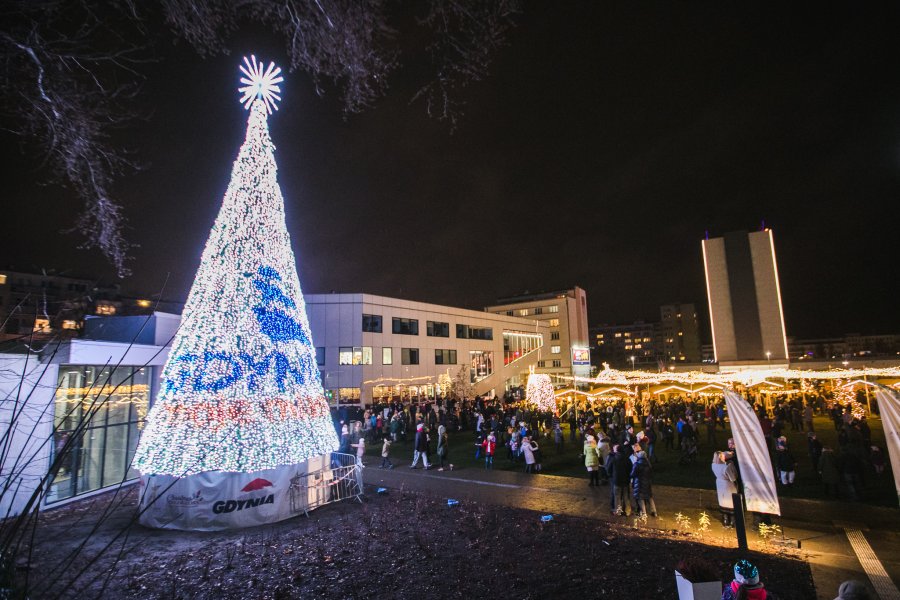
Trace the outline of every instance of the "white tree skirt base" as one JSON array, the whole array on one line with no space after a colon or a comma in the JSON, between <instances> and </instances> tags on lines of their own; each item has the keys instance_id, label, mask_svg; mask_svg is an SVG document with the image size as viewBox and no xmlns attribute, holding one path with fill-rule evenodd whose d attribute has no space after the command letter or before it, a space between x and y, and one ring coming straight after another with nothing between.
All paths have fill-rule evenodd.
<instances>
[{"instance_id":1,"label":"white tree skirt base","mask_svg":"<svg viewBox=\"0 0 900 600\"><path fill-rule=\"evenodd\" d=\"M309 474L317 474L315 479L319 481L328 480L330 472L327 454L298 464L282 466L274 469L245 473L210 471L179 478L166 475L142 475L140 489L140 523L148 527L179 530L210 531L247 527L276 522L293 517L328 503L331 499L321 493L321 487L308 488Z\"/></svg>"}]
</instances>

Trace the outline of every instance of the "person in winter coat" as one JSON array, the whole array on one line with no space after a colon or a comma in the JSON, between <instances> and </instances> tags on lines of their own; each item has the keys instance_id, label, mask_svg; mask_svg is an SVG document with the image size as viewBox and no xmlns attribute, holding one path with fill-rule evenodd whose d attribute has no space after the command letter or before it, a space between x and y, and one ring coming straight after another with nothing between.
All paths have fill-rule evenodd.
<instances>
[{"instance_id":1,"label":"person in winter coat","mask_svg":"<svg viewBox=\"0 0 900 600\"><path fill-rule=\"evenodd\" d=\"M526 435L522 438L521 447L522 454L525 459L525 473L532 473L536 472L535 466L536 462L534 452L534 448L531 441L530 435Z\"/></svg>"},{"instance_id":2,"label":"person in winter coat","mask_svg":"<svg viewBox=\"0 0 900 600\"><path fill-rule=\"evenodd\" d=\"M734 579L723 591L721 600L774 600L774 597L767 592L760 580L758 569L746 560L741 559L734 565Z\"/></svg>"},{"instance_id":3,"label":"person in winter coat","mask_svg":"<svg viewBox=\"0 0 900 600\"><path fill-rule=\"evenodd\" d=\"M632 482L632 495L637 511L638 516L646 516L648 507L650 516L657 517L657 512L652 493L652 467L644 451L641 450L635 453L636 458L630 475Z\"/></svg>"},{"instance_id":4,"label":"person in winter coat","mask_svg":"<svg viewBox=\"0 0 900 600\"><path fill-rule=\"evenodd\" d=\"M497 442L495 433L491 431L483 442L482 442L485 459L485 469L492 469L495 451Z\"/></svg>"},{"instance_id":5,"label":"person in winter coat","mask_svg":"<svg viewBox=\"0 0 900 600\"><path fill-rule=\"evenodd\" d=\"M824 447L820 456L818 469L826 496L837 496L840 477L840 473L837 462L837 459L833 451L830 447Z\"/></svg>"},{"instance_id":6,"label":"person in winter coat","mask_svg":"<svg viewBox=\"0 0 900 600\"><path fill-rule=\"evenodd\" d=\"M730 453L724 452L717 452L713 454L712 470L716 477L717 497L722 515L723 526L728 527L734 527L734 507L732 494L737 493L737 473L733 461L729 461Z\"/></svg>"},{"instance_id":7,"label":"person in winter coat","mask_svg":"<svg viewBox=\"0 0 900 600\"><path fill-rule=\"evenodd\" d=\"M781 483L786 486L793 485L795 478L796 461L792 453L788 448L786 438L783 436L778 438L778 442L776 448L776 462L780 475Z\"/></svg>"},{"instance_id":8,"label":"person in winter coat","mask_svg":"<svg viewBox=\"0 0 900 600\"><path fill-rule=\"evenodd\" d=\"M823 445L817 438L815 432L809 431L807 435L808 447L808 452L815 472L818 472L818 464L821 456Z\"/></svg>"},{"instance_id":9,"label":"person in winter coat","mask_svg":"<svg viewBox=\"0 0 900 600\"><path fill-rule=\"evenodd\" d=\"M632 466L628 454L622 446L617 445L613 449L613 454L610 455L612 470L610 475L613 482L612 488L614 508L613 513L617 515L630 516L630 503L629 499L631 495L628 490Z\"/></svg>"},{"instance_id":10,"label":"person in winter coat","mask_svg":"<svg viewBox=\"0 0 900 600\"><path fill-rule=\"evenodd\" d=\"M838 590L838 596L833 600L870 600L872 597L865 585L861 582L853 580L843 581Z\"/></svg>"},{"instance_id":11,"label":"person in winter coat","mask_svg":"<svg viewBox=\"0 0 900 600\"><path fill-rule=\"evenodd\" d=\"M599 441L597 445L597 450L599 457L599 471L600 485L608 485L609 473L606 468L607 460L611 452L609 440L603 433L599 433Z\"/></svg>"},{"instance_id":12,"label":"person in winter coat","mask_svg":"<svg viewBox=\"0 0 900 600\"><path fill-rule=\"evenodd\" d=\"M583 450L584 460L585 466L589 476L589 486L600 486L599 478L600 462L600 457L594 436L586 435Z\"/></svg>"},{"instance_id":13,"label":"person in winter coat","mask_svg":"<svg viewBox=\"0 0 900 600\"><path fill-rule=\"evenodd\" d=\"M437 453L439 460L439 467L438 471L443 471L445 462L447 461L448 449L448 440L449 440L446 428L443 424L438 427L437 438L438 438L437 445ZM454 465L448 463L451 471Z\"/></svg>"},{"instance_id":14,"label":"person in winter coat","mask_svg":"<svg viewBox=\"0 0 900 600\"><path fill-rule=\"evenodd\" d=\"M365 452L365 440L364 436L360 436L356 444L351 444L351 448L352 447L357 449L357 462L361 465L363 465L363 459Z\"/></svg>"},{"instance_id":15,"label":"person in winter coat","mask_svg":"<svg viewBox=\"0 0 900 600\"><path fill-rule=\"evenodd\" d=\"M426 470L430 469L431 465L428 457L429 451L429 443L428 436L423 423L418 423L414 443L414 458L410 468L414 469L416 468L420 457L423 459L423 463Z\"/></svg>"},{"instance_id":16,"label":"person in winter coat","mask_svg":"<svg viewBox=\"0 0 900 600\"><path fill-rule=\"evenodd\" d=\"M507 445L508 449L508 459L513 462L517 462L519 454L520 435L513 425L507 428L509 440Z\"/></svg>"},{"instance_id":17,"label":"person in winter coat","mask_svg":"<svg viewBox=\"0 0 900 600\"><path fill-rule=\"evenodd\" d=\"M390 460L389 455L390 447L392 443L391 438L385 437L383 441L382 450L381 452L382 460L381 468L393 469L394 465Z\"/></svg>"}]
</instances>

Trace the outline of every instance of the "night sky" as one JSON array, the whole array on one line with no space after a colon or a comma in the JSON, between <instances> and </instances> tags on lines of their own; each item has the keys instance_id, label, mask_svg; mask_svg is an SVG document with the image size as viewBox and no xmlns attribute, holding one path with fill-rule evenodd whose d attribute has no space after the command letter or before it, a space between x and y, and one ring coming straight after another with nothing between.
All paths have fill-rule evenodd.
<instances>
[{"instance_id":1,"label":"night sky","mask_svg":"<svg viewBox=\"0 0 900 600\"><path fill-rule=\"evenodd\" d=\"M422 105L408 103L423 72L413 56L395 77L388 95L367 112L344 119L337 95L316 96L305 73L287 74L280 111L269 120L303 292L363 292L479 309L501 296L581 285L587 290L591 325L657 318L660 303L695 302L701 315L707 312L700 243L704 235L758 229L762 221L774 230L789 335L801 337L900 332L897 289L897 227L900 169L900 17L857 2L822 14L784 4L773 12L733 2L614 3L527 2L507 45L496 57L491 77L464 90L465 114L452 136L446 124L427 118ZM168 34L158 36L160 63L143 67L148 79L135 107L149 115L126 130L123 140L146 168L121 179L116 191L127 211L134 257L124 290L185 300L244 135L247 114L237 102L238 62L245 52L284 63L281 39L258 30L242 30L233 38L232 55L203 60ZM12 136L2 134L6 181L0 263L26 271L43 268L112 279L113 270L97 252L76 250L79 236L65 233L80 208L65 189L41 184L47 177L34 153L24 153Z\"/></svg>"}]
</instances>

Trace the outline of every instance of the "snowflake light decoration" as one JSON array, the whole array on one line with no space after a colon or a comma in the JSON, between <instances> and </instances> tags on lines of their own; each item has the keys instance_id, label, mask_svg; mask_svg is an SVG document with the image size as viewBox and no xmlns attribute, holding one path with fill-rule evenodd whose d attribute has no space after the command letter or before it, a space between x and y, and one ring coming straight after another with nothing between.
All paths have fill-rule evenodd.
<instances>
[{"instance_id":1,"label":"snowflake light decoration","mask_svg":"<svg viewBox=\"0 0 900 600\"><path fill-rule=\"evenodd\" d=\"M240 65L240 71L244 76L239 81L245 85L237 89L242 94L241 102L247 110L256 99L261 99L264 103L269 114L278 109L277 102L281 100L279 84L285 79L281 76L281 68L270 62L267 68L263 69L263 63L258 61L253 54L248 58L244 57L244 65Z\"/></svg>"}]
</instances>

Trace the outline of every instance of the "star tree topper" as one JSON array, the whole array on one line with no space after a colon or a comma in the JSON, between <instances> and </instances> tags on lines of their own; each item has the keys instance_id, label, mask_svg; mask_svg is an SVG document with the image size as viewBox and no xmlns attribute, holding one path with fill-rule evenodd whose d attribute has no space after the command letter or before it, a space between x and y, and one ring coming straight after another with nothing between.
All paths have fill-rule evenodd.
<instances>
[{"instance_id":1,"label":"star tree topper","mask_svg":"<svg viewBox=\"0 0 900 600\"><path fill-rule=\"evenodd\" d=\"M261 99L264 103L269 114L278 109L277 102L281 100L279 83L283 82L281 67L276 67L272 61L265 70L263 63L251 55L249 59L244 57L244 64L239 67L243 77L239 80L244 85L237 90L242 94L241 102L248 110L256 99Z\"/></svg>"}]
</instances>

